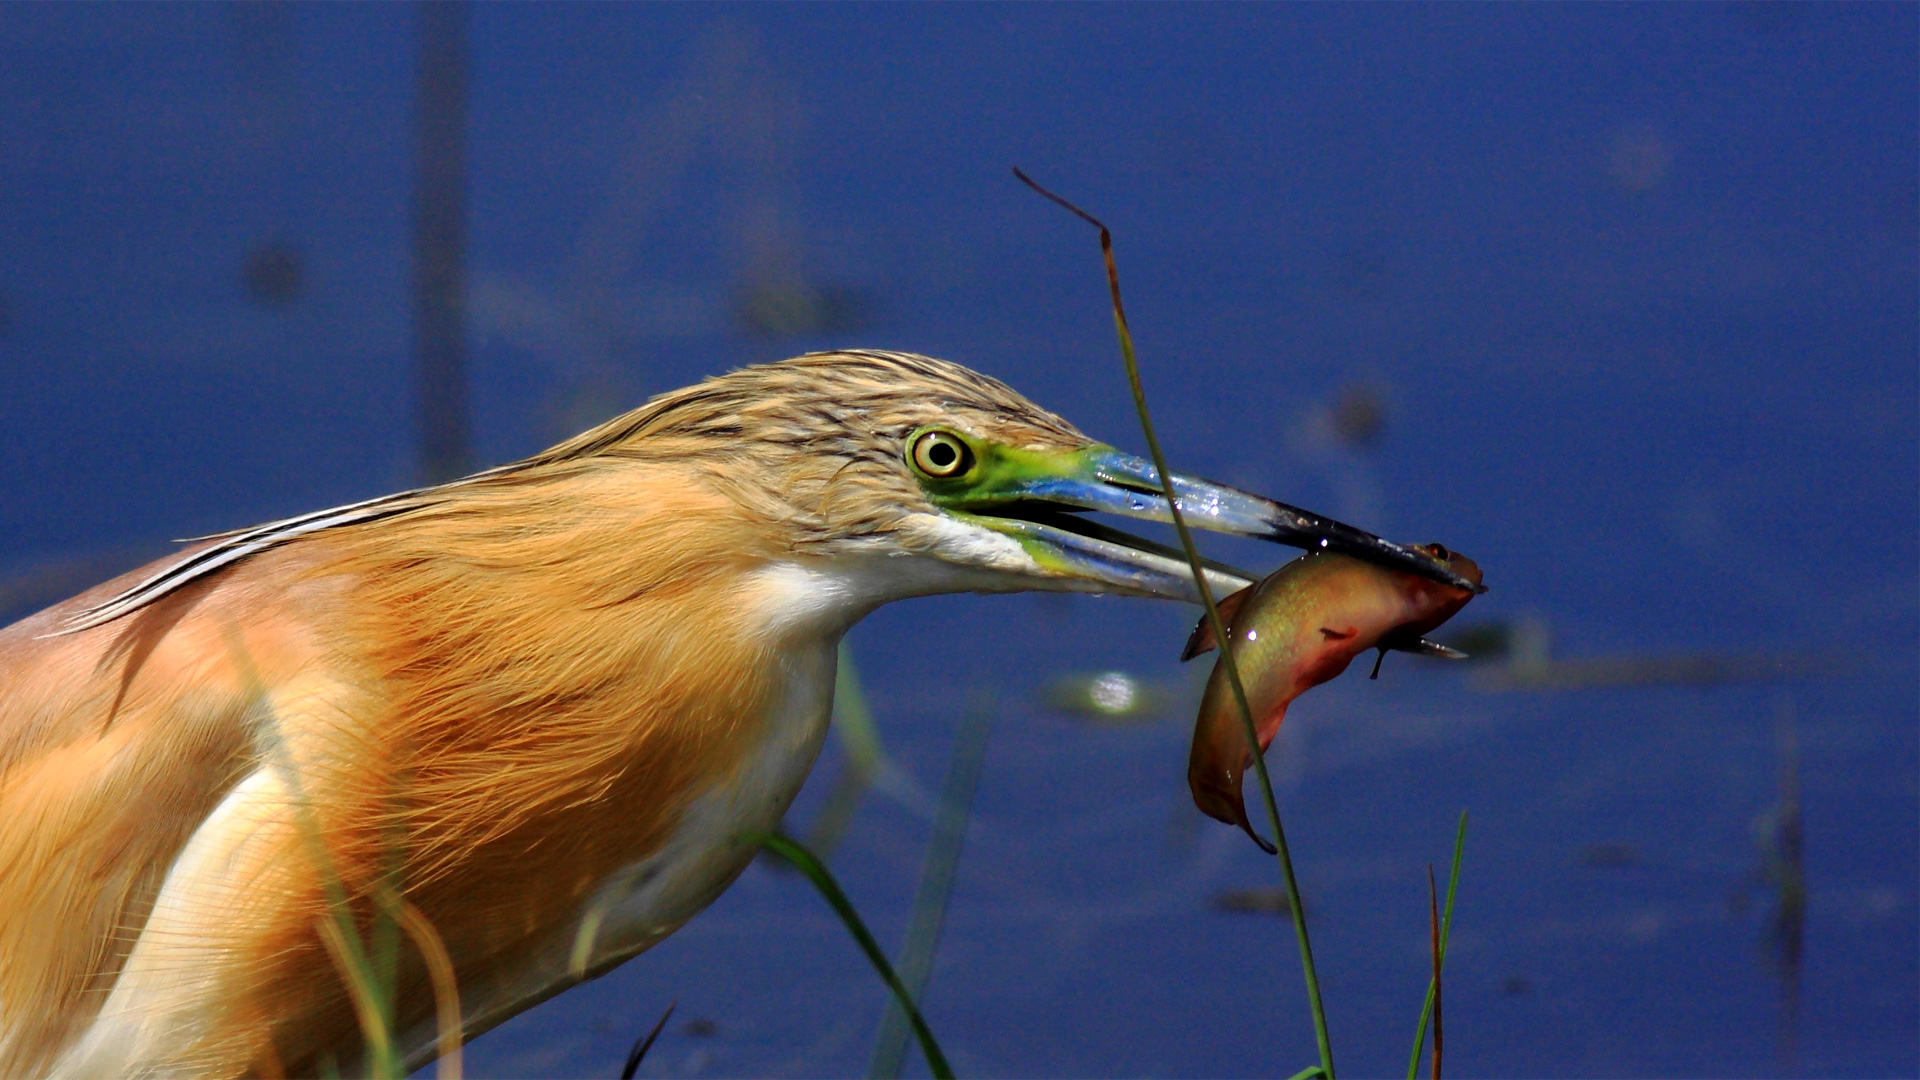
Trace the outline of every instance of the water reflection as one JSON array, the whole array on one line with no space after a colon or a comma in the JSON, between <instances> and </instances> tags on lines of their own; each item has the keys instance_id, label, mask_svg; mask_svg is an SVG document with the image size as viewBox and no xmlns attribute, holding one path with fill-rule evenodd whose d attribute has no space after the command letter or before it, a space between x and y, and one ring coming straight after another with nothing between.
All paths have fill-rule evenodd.
<instances>
[{"instance_id":1,"label":"water reflection","mask_svg":"<svg viewBox=\"0 0 1920 1080\"><path fill-rule=\"evenodd\" d=\"M1678 685L1694 686L1842 675L1855 666L1839 653L1795 652L1734 654L1707 652L1664 652L1564 659L1552 656L1548 623L1538 616L1526 615L1517 618L1467 623L1434 636L1444 644L1467 653L1470 661L1482 667L1472 685L1487 691L1566 691L1635 686Z\"/></svg>"},{"instance_id":2,"label":"water reflection","mask_svg":"<svg viewBox=\"0 0 1920 1080\"><path fill-rule=\"evenodd\" d=\"M1785 1073L1797 1072L1802 986L1803 959L1808 893L1805 871L1797 715L1791 699L1783 697L1777 705L1775 723L1775 756L1777 764L1777 800L1753 820L1752 830L1759 863L1736 895L1736 907L1745 907L1753 893L1764 894L1768 900L1761 940L1766 966L1780 982L1780 1003L1778 1051Z\"/></svg>"}]
</instances>

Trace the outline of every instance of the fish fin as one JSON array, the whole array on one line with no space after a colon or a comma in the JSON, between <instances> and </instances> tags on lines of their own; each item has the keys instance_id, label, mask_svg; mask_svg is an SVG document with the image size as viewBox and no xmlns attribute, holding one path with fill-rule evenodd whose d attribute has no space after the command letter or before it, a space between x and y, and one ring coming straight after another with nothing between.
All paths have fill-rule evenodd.
<instances>
[{"instance_id":1,"label":"fish fin","mask_svg":"<svg viewBox=\"0 0 1920 1080\"><path fill-rule=\"evenodd\" d=\"M1219 646L1208 619L1203 613L1183 649L1180 659L1184 663ZM1254 586L1249 586L1215 602L1223 626L1231 633L1234 620Z\"/></svg>"},{"instance_id":2,"label":"fish fin","mask_svg":"<svg viewBox=\"0 0 1920 1080\"><path fill-rule=\"evenodd\" d=\"M1469 659L1469 654L1424 638L1420 638L1410 645L1396 645L1391 647L1399 650L1421 655L1452 660L1462 660Z\"/></svg>"},{"instance_id":3,"label":"fish fin","mask_svg":"<svg viewBox=\"0 0 1920 1080\"><path fill-rule=\"evenodd\" d=\"M1338 631L1328 627L1322 627L1318 630L1326 640L1344 641L1357 635L1357 630L1351 629L1343 631Z\"/></svg>"},{"instance_id":4,"label":"fish fin","mask_svg":"<svg viewBox=\"0 0 1920 1080\"><path fill-rule=\"evenodd\" d=\"M1278 851L1277 847L1256 832L1247 818L1243 806L1240 818L1239 824L1248 837L1252 839L1255 844L1268 855L1277 855Z\"/></svg>"},{"instance_id":5,"label":"fish fin","mask_svg":"<svg viewBox=\"0 0 1920 1080\"><path fill-rule=\"evenodd\" d=\"M1451 660L1464 660L1469 658L1467 653L1421 637L1408 644L1399 643L1383 644L1379 647L1379 653L1369 679L1377 679L1385 654L1389 649Z\"/></svg>"}]
</instances>

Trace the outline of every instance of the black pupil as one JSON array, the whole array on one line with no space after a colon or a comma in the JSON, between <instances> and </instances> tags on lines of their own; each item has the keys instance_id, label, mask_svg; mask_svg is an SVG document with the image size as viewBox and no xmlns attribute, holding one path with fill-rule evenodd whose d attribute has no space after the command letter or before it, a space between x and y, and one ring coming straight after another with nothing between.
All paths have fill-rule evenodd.
<instances>
[{"instance_id":1,"label":"black pupil","mask_svg":"<svg viewBox=\"0 0 1920 1080\"><path fill-rule=\"evenodd\" d=\"M953 447L943 442L936 441L930 448L928 452L928 458L936 467L945 468L957 462L958 455Z\"/></svg>"}]
</instances>

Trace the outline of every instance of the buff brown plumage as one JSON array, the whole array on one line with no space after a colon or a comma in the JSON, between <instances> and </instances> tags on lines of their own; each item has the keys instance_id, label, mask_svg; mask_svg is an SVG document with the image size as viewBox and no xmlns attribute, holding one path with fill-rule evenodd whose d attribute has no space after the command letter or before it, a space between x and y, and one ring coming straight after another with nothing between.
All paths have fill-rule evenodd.
<instances>
[{"instance_id":1,"label":"buff brown plumage","mask_svg":"<svg viewBox=\"0 0 1920 1080\"><path fill-rule=\"evenodd\" d=\"M361 1028L315 927L327 910L321 870L301 823L311 822L360 919L383 868L397 864L405 897L446 943L469 1037L662 939L708 904L749 862L734 834L774 826L803 781L826 731L838 639L875 605L931 592L1066 589L1190 599L1193 582L1165 550L1060 513L1092 509L1164 519L1150 466L1094 441L1001 383L956 365L910 354L843 351L739 370L669 394L534 457L457 481L211 538L0 631L0 1073L82 1076L307 1073L361 1053ZM1196 525L1302 544L1305 535L1398 546L1233 489L1175 478ZM434 998L418 953L404 954L396 1003L403 1050L417 1062L433 1052ZM911 462L912 443L934 430L967 457L938 476ZM1247 577L1221 567L1216 586L1237 588Z\"/></svg>"}]
</instances>

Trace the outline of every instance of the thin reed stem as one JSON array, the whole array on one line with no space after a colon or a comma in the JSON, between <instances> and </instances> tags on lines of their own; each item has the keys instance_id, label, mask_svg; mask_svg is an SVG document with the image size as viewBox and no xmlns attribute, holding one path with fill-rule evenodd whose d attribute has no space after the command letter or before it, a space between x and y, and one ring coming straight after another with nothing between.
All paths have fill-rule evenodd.
<instances>
[{"instance_id":1,"label":"thin reed stem","mask_svg":"<svg viewBox=\"0 0 1920 1080\"><path fill-rule=\"evenodd\" d=\"M376 980L370 976L355 977L349 974L345 979L357 1020L368 1043L369 1076L380 1078L396 1078L405 1074L397 1065L397 1057L393 1052ZM315 921L316 931L335 966L347 974L358 962L352 953L358 948L357 935L343 930L336 920L322 917Z\"/></svg>"},{"instance_id":2,"label":"thin reed stem","mask_svg":"<svg viewBox=\"0 0 1920 1080\"><path fill-rule=\"evenodd\" d=\"M388 909L395 923L411 938L421 954L435 994L437 1031L437 1076L442 1080L460 1080L463 1072L462 1037L462 1018L455 970L443 940L434 926L417 907L395 893L382 899L382 907Z\"/></svg>"},{"instance_id":3,"label":"thin reed stem","mask_svg":"<svg viewBox=\"0 0 1920 1080\"><path fill-rule=\"evenodd\" d=\"M1123 305L1110 231L1099 219L1043 187L1016 167L1013 174L1029 187L1098 229L1122 356L1143 433L1169 507L1170 516L1184 550L1211 629L1220 646L1221 660L1243 723L1273 836L1274 853L1279 862L1292 910L1322 1072L1327 1080L1335 1080L1333 1057L1305 914L1284 830L1243 682L1232 654L1231 642L1205 576L1204 564L1176 498L1172 476L1154 430Z\"/></svg>"},{"instance_id":4,"label":"thin reed stem","mask_svg":"<svg viewBox=\"0 0 1920 1080\"><path fill-rule=\"evenodd\" d=\"M1467 828L1468 814L1463 809L1458 826L1445 908L1439 929L1438 957L1420 1017L1407 1073L1407 1080L1416 1080L1430 1016L1435 1018L1436 1047L1439 1039L1439 1030L1437 1021L1438 981L1446 954Z\"/></svg>"},{"instance_id":5,"label":"thin reed stem","mask_svg":"<svg viewBox=\"0 0 1920 1080\"><path fill-rule=\"evenodd\" d=\"M620 1080L633 1080L638 1068L663 1030L668 1021L677 1007L677 1000L670 1004L651 1030L633 1045L624 1064Z\"/></svg>"},{"instance_id":6,"label":"thin reed stem","mask_svg":"<svg viewBox=\"0 0 1920 1080\"><path fill-rule=\"evenodd\" d=\"M1442 960L1440 946L1440 917L1432 864L1428 863L1427 868L1429 883L1430 915L1430 944L1432 968L1432 1022L1433 1028L1431 1080L1440 1080L1443 1048L1443 1007Z\"/></svg>"}]
</instances>

